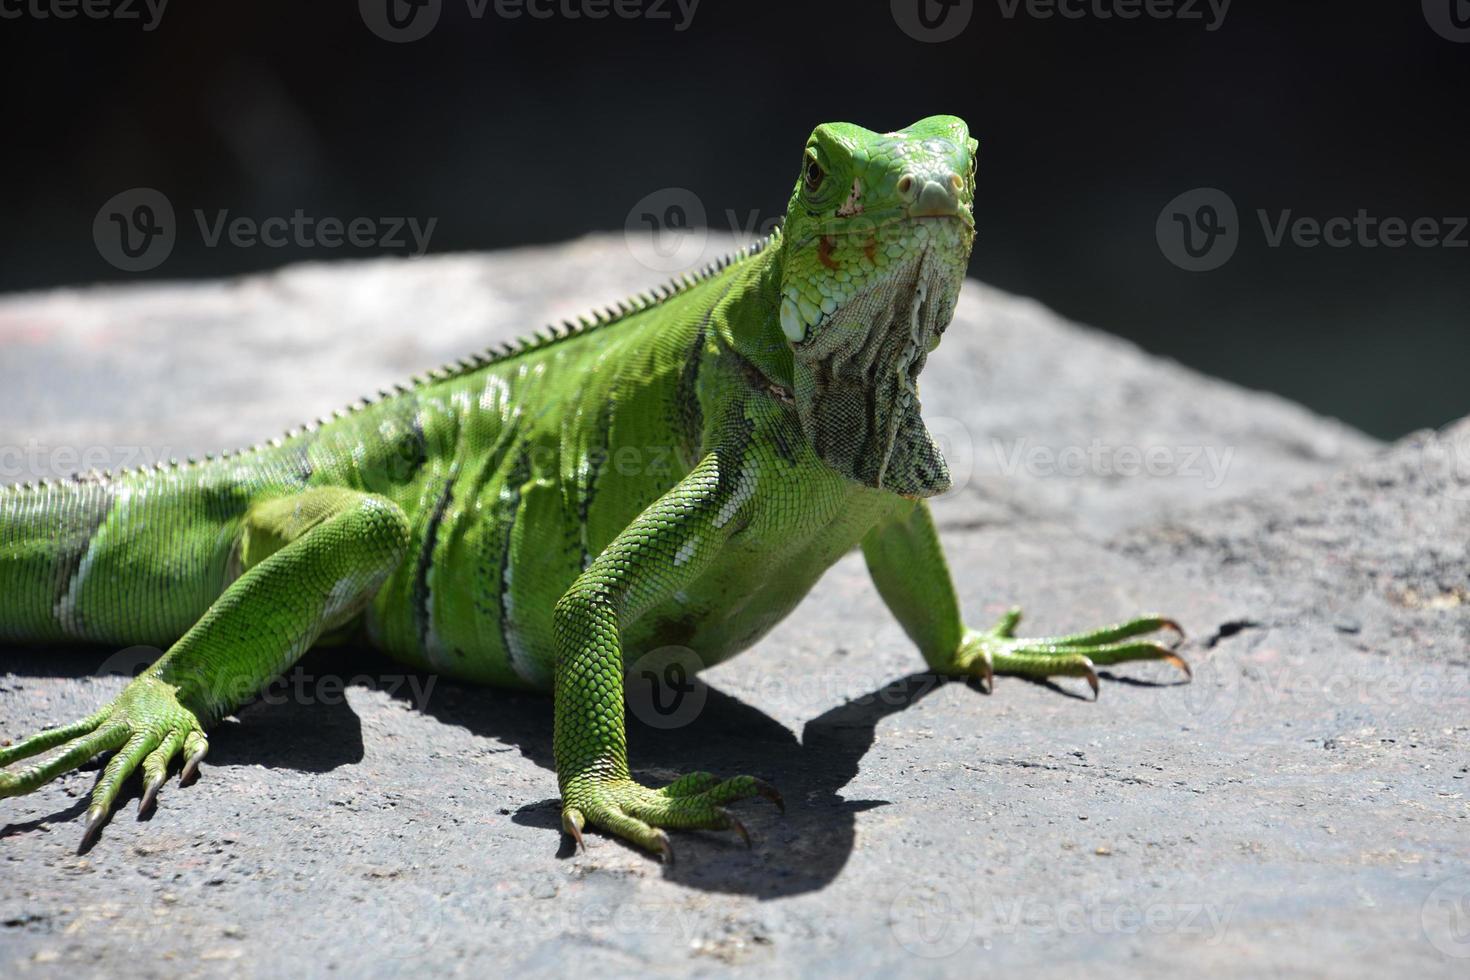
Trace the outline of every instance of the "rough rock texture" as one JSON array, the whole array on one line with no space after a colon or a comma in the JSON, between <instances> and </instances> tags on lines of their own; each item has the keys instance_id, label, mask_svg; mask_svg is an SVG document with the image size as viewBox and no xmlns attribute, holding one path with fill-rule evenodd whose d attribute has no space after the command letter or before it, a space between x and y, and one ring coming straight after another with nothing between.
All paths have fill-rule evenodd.
<instances>
[{"instance_id":1,"label":"rough rock texture","mask_svg":"<svg viewBox=\"0 0 1470 980\"><path fill-rule=\"evenodd\" d=\"M136 788L93 850L78 857L79 822L95 772L76 774L27 799L0 801L0 971L39 976L126 970L139 975L485 973L562 976L571 957L579 971L968 974L991 969L1126 976L1201 972L1465 975L1470 953L1470 808L1465 743L1470 727L1470 425L1388 447L1273 397L1237 390L1058 319L1037 305L970 282L958 318L924 376L925 411L948 441L960 488L936 505L969 620L982 625L1018 601L1032 631L1056 631L1162 608L1189 628L1193 685L1154 665L1113 669L1095 705L1072 686L1001 679L994 695L930 678L849 555L789 621L753 651L710 672L699 717L675 732L632 724L633 766L648 780L695 768L765 774L786 792L788 815L742 803L756 846L749 852L724 835L679 834L679 864L666 868L604 836L574 855L558 835L549 699L468 688L403 671L364 651L324 651L218 731L200 782L166 789L151 820L135 821ZM86 466L249 443L438 362L656 281L617 237L496 255L295 268L229 283L58 292L0 300L0 479L32 479ZM111 651L0 651L0 733L12 737L83 714L121 687L131 657Z\"/></svg>"}]
</instances>

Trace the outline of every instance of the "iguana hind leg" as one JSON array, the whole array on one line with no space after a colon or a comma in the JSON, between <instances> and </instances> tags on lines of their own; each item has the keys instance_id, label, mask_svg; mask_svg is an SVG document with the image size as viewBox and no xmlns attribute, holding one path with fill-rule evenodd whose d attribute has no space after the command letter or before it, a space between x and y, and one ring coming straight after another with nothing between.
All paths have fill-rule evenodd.
<instances>
[{"instance_id":1,"label":"iguana hind leg","mask_svg":"<svg viewBox=\"0 0 1470 980\"><path fill-rule=\"evenodd\" d=\"M64 745L59 755L18 772L0 772L0 797L22 795L76 768L103 752L117 749L93 792L84 844L100 828L127 778L141 765L146 779L142 808L151 804L164 779L169 762L181 752L186 756L185 777L197 766L209 746L204 731L289 667L323 632L357 614L402 558L408 546L408 521L399 507L383 498L342 489L320 488L259 503L249 511L242 526L239 552L243 571L193 627L150 668L131 682L114 701L84 720L39 734L0 751L0 768Z\"/></svg>"}]
</instances>

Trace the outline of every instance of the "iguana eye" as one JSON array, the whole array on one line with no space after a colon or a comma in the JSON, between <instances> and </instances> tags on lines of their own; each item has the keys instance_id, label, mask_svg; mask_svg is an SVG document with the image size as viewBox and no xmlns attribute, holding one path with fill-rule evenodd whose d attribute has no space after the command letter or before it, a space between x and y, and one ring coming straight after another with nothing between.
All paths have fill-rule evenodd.
<instances>
[{"instance_id":1,"label":"iguana eye","mask_svg":"<svg viewBox=\"0 0 1470 980\"><path fill-rule=\"evenodd\" d=\"M810 192L814 192L819 189L826 175L817 161L814 157L808 155L805 170L805 187Z\"/></svg>"}]
</instances>

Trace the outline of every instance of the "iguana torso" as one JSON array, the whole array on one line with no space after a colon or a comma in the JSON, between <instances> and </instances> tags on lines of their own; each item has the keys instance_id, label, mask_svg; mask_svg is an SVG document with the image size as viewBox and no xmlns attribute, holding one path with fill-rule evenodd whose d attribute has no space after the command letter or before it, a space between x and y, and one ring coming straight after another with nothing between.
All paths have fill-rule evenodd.
<instances>
[{"instance_id":1,"label":"iguana torso","mask_svg":"<svg viewBox=\"0 0 1470 980\"><path fill-rule=\"evenodd\" d=\"M326 636L362 636L410 664L464 679L554 691L554 744L565 828L578 838L588 822L667 855L666 827L741 828L723 804L774 790L757 779L694 773L656 791L631 779L624 732L623 670L644 651L677 647L698 670L748 647L792 610L831 563L860 543L877 588L933 669L952 676L1083 676L1097 689L1093 664L1177 657L1161 645L1132 638L1173 624L1156 616L1049 641L1014 639L1015 614L989 632L966 630L925 498L948 487L947 468L920 415L916 378L952 317L973 238L974 143L961 120L934 116L897 133L877 134L844 123L819 127L808 142L784 232L714 268L569 330L443 371L271 444L200 463L0 491L0 640L86 640L167 646L167 652L96 715L0 749L0 767L63 745L55 759L0 777L0 797L27 792L104 751L116 750L92 798L87 836L97 833L127 776L141 767L149 807L177 754L194 770L208 747L205 731Z\"/></svg>"},{"instance_id":2,"label":"iguana torso","mask_svg":"<svg viewBox=\"0 0 1470 980\"><path fill-rule=\"evenodd\" d=\"M731 315L762 315L775 327L778 304L762 292L764 243L733 256L690 284L534 341L444 369L415 384L266 445L221 458L0 492L0 523L28 527L32 559L0 564L7 594L29 600L23 619L6 618L5 639L169 645L183 635L239 575L252 542L241 530L251 506L313 488L334 487L382 496L402 508L411 529L407 554L361 614L343 626L400 660L459 679L549 691L554 667L551 619L556 601L604 548L642 511L676 485L723 438L749 494L777 494L792 501L777 517L739 528L718 564L641 616L624 635L624 657L672 644L696 650L707 667L751 645L795 606L825 570L891 510L897 498L845 480L821 463L804 440L788 392L774 386L726 340Z\"/></svg>"}]
</instances>

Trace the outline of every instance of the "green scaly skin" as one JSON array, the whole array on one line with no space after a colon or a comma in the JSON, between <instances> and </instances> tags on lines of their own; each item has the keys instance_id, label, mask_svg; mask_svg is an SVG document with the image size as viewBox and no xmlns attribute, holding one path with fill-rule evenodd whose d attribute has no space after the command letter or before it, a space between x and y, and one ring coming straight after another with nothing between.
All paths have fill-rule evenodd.
<instances>
[{"instance_id":1,"label":"green scaly skin","mask_svg":"<svg viewBox=\"0 0 1470 980\"><path fill-rule=\"evenodd\" d=\"M1141 659L1184 663L1165 645L1137 638L1175 624L1153 616L1070 637L1015 639L1016 613L990 631L967 630L925 498L948 487L949 473L920 416L916 377L952 317L972 244L975 144L962 120L939 115L886 135L843 123L820 126L809 139L783 231L694 276L508 350L473 358L265 446L197 463L0 491L0 642L84 641L166 646L165 655L94 716L0 749L0 767L63 746L48 762L0 774L0 797L26 793L106 751L115 751L95 789L85 838L101 827L125 780L141 765L149 807L177 755L190 773L206 752L206 730L277 676L325 634L358 628L374 645L410 665L468 681L554 692L556 764L566 830L578 839L589 824L671 857L666 828L742 828L725 804L776 791L756 777L693 773L655 790L631 778L624 727L624 667L645 651L679 644L709 667L750 646L789 613L835 560L860 545L879 591L933 670L955 677L1084 676L1097 691L1094 667Z\"/></svg>"}]
</instances>

